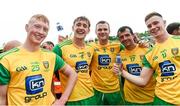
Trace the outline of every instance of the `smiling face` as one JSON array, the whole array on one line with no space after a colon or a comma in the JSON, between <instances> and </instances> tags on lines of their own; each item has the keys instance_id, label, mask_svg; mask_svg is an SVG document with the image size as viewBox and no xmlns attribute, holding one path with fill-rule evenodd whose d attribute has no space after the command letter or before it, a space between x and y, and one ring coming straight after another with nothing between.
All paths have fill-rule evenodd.
<instances>
[{"instance_id":1,"label":"smiling face","mask_svg":"<svg viewBox=\"0 0 180 106\"><path fill-rule=\"evenodd\" d=\"M166 31L165 26L165 22L162 18L162 17L157 16L153 16L150 18L145 22L147 26L148 30L152 36L153 36L157 39L161 37L161 35L162 37L165 32Z\"/></svg>"},{"instance_id":2,"label":"smiling face","mask_svg":"<svg viewBox=\"0 0 180 106\"><path fill-rule=\"evenodd\" d=\"M32 18L31 19L27 25L26 23L26 31L28 36L27 36L28 38L26 39L30 42L32 43L30 44L38 45L42 44L41 43L46 37L48 33L49 29L49 22L48 20L41 17L39 18L34 17Z\"/></svg>"},{"instance_id":3,"label":"smiling face","mask_svg":"<svg viewBox=\"0 0 180 106\"><path fill-rule=\"evenodd\" d=\"M101 24L97 24L96 27L96 34L97 36L99 41L109 40L107 39L109 39L110 29L108 24L106 23L99 23Z\"/></svg>"},{"instance_id":4,"label":"smiling face","mask_svg":"<svg viewBox=\"0 0 180 106\"><path fill-rule=\"evenodd\" d=\"M121 43L127 48L131 47L135 45L136 45L134 41L134 36L127 27L124 31L118 33L118 36Z\"/></svg>"},{"instance_id":5,"label":"smiling face","mask_svg":"<svg viewBox=\"0 0 180 106\"><path fill-rule=\"evenodd\" d=\"M89 28L90 26L88 21L83 19L78 19L80 20L76 20L74 23L73 27L72 28L74 33L74 37L80 39L85 39L86 35L89 33L90 29Z\"/></svg>"}]
</instances>

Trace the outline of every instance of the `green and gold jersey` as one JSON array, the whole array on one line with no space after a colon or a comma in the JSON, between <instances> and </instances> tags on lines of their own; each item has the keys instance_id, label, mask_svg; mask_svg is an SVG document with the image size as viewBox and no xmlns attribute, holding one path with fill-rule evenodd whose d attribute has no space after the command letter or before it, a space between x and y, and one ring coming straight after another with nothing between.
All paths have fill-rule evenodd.
<instances>
[{"instance_id":1,"label":"green and gold jersey","mask_svg":"<svg viewBox=\"0 0 180 106\"><path fill-rule=\"evenodd\" d=\"M152 77L149 83L144 87L140 87L132 83L127 80L125 80L124 86L124 90L125 100L129 102L136 103L148 103L153 102L154 95L155 83L155 78ZM129 73L136 76L140 76L140 73L142 69L142 61L144 56L148 49L146 48L142 48L137 45L136 46L133 50L129 50L125 49L125 50L120 52L120 53L122 60L123 65L126 70Z\"/></svg>"},{"instance_id":2,"label":"green and gold jersey","mask_svg":"<svg viewBox=\"0 0 180 106\"><path fill-rule=\"evenodd\" d=\"M94 95L93 91L92 82L89 73L89 65L90 65L93 53L93 49L91 46L87 45L86 44L85 48L79 48L71 41L73 40L65 40L65 41L55 46L53 50L54 52L62 57L66 63L70 65L78 75L78 79L70 96L68 101L77 101L85 99L93 96ZM67 77L61 74L60 75L60 80L62 84L63 93L67 83Z\"/></svg>"},{"instance_id":3,"label":"green and gold jersey","mask_svg":"<svg viewBox=\"0 0 180 106\"><path fill-rule=\"evenodd\" d=\"M98 43L92 43L91 45L93 46L94 50L93 58L91 64L91 76L93 83L93 87L97 90L105 93L109 93L116 92L120 90L119 83L119 81L118 76L113 73L113 65L115 62L116 56L120 51L121 48L122 50L122 45L118 44L120 43L114 43L110 42L106 45L101 45Z\"/></svg>"},{"instance_id":4,"label":"green and gold jersey","mask_svg":"<svg viewBox=\"0 0 180 106\"><path fill-rule=\"evenodd\" d=\"M154 46L152 50L148 52L145 56L146 57L143 62L143 63L145 66L146 67L151 68L155 70L157 75L156 78L156 80L155 95L161 99L167 102L174 104L180 104L180 51L179 53L180 47L180 36L171 36L163 43L158 43Z\"/></svg>"},{"instance_id":5,"label":"green and gold jersey","mask_svg":"<svg viewBox=\"0 0 180 106\"><path fill-rule=\"evenodd\" d=\"M63 68L65 64L63 60L52 52L45 50L41 49L35 52L30 52L23 48L23 47L19 47L11 50L0 55L0 84L3 85L8 85L8 90L7 95L8 105L19 105L23 106L30 105L51 105L54 101L55 99L51 91L51 86L54 70L57 70Z\"/></svg>"}]
</instances>

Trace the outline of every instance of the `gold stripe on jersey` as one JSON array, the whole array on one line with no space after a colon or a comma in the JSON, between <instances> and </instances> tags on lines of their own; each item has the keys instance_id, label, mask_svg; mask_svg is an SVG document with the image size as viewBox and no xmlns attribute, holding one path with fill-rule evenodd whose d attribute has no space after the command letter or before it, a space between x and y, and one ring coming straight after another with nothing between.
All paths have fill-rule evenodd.
<instances>
[{"instance_id":1,"label":"gold stripe on jersey","mask_svg":"<svg viewBox=\"0 0 180 106\"><path fill-rule=\"evenodd\" d=\"M149 65L155 70L157 75L156 80L157 81L155 89L155 95L159 98L167 102L174 104L180 104L180 83L179 85L180 79L180 51L179 53L180 47L180 37L178 36L169 36L169 38L163 43L157 43L151 51L147 53L145 57L146 57L145 61L143 62L146 67L149 67Z\"/></svg>"},{"instance_id":2,"label":"gold stripe on jersey","mask_svg":"<svg viewBox=\"0 0 180 106\"><path fill-rule=\"evenodd\" d=\"M66 63L68 63L78 74L78 79L74 88L70 96L68 101L77 101L85 99L93 96L94 95L93 91L92 82L89 73L89 66L92 58L93 52L93 48L90 46L86 45L85 48L81 49L76 47L73 43L72 40L67 40L63 42L55 46L56 47L52 50L59 55L60 54ZM67 84L68 78L65 76L61 74L60 73L60 78L62 85L63 93Z\"/></svg>"},{"instance_id":3,"label":"gold stripe on jersey","mask_svg":"<svg viewBox=\"0 0 180 106\"><path fill-rule=\"evenodd\" d=\"M101 45L98 43L94 43L90 44L92 45L94 49L93 60L92 58L91 68L91 72L92 70L91 76L93 83L94 88L99 91L106 93L110 93L119 91L120 90L118 76L113 73L113 65L115 62L116 55L119 53L122 48L121 47L119 43L112 43L110 42L106 45Z\"/></svg>"},{"instance_id":4,"label":"gold stripe on jersey","mask_svg":"<svg viewBox=\"0 0 180 106\"><path fill-rule=\"evenodd\" d=\"M136 103L148 103L153 102L154 94L155 83L155 79L152 77L149 83L144 87L140 87L132 83L125 79L124 90L125 100L129 102ZM129 50L125 49L125 50L120 52L121 57L122 59L123 65L126 70L129 73L133 75L140 76L140 73L142 69L142 63L141 63L146 52L147 52L147 48L142 48L137 45L135 46L137 47L132 50Z\"/></svg>"}]
</instances>

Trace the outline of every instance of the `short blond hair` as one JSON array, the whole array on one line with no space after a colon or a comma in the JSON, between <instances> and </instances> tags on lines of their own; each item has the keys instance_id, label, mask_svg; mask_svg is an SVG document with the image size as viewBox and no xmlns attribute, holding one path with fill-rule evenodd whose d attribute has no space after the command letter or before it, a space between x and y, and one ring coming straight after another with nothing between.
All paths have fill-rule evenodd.
<instances>
[{"instance_id":1,"label":"short blond hair","mask_svg":"<svg viewBox=\"0 0 180 106\"><path fill-rule=\"evenodd\" d=\"M41 14L37 14L35 15L34 15L30 18L29 23L30 23L35 20L44 21L42 22L48 23L49 26L49 21L47 17L45 15Z\"/></svg>"}]
</instances>

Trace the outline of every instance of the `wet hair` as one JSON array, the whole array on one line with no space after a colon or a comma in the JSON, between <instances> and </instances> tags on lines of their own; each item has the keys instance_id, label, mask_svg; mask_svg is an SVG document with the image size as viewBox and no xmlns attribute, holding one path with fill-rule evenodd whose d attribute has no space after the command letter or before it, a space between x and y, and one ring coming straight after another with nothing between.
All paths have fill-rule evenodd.
<instances>
[{"instance_id":1,"label":"wet hair","mask_svg":"<svg viewBox=\"0 0 180 106\"><path fill-rule=\"evenodd\" d=\"M123 26L119 28L117 32L117 36L118 38L118 34L121 32L123 32L127 29L129 29L130 33L133 35L134 34L132 29L128 26Z\"/></svg>"},{"instance_id":2,"label":"wet hair","mask_svg":"<svg viewBox=\"0 0 180 106\"><path fill-rule=\"evenodd\" d=\"M174 30L179 29L180 27L180 23L176 22L172 22L174 23L170 23L167 27L166 29L169 34L172 34Z\"/></svg>"},{"instance_id":3,"label":"wet hair","mask_svg":"<svg viewBox=\"0 0 180 106\"><path fill-rule=\"evenodd\" d=\"M84 16L79 16L81 17L77 17L74 21L73 24L74 24L78 21L86 21L88 23L89 27L91 26L90 22L88 18Z\"/></svg>"},{"instance_id":4,"label":"wet hair","mask_svg":"<svg viewBox=\"0 0 180 106\"><path fill-rule=\"evenodd\" d=\"M162 18L163 18L161 14L156 12L153 12L149 13L147 16L146 14L145 21L145 22L149 19L154 16L158 16Z\"/></svg>"}]
</instances>

